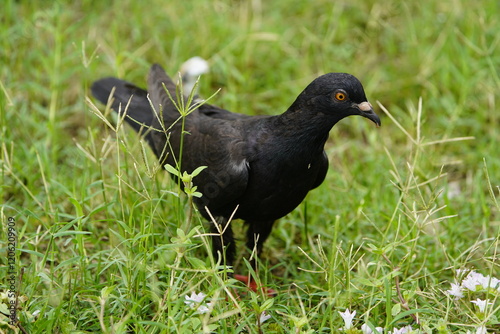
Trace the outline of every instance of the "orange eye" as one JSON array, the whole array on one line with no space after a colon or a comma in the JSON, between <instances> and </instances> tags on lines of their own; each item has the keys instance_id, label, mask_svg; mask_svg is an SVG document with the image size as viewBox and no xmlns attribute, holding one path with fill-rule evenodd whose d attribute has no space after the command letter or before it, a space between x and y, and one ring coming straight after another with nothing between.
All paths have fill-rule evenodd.
<instances>
[{"instance_id":1,"label":"orange eye","mask_svg":"<svg viewBox=\"0 0 500 334\"><path fill-rule=\"evenodd\" d=\"M337 91L335 94L335 99L339 101L343 101L347 99L347 94L345 92L341 91Z\"/></svg>"}]
</instances>

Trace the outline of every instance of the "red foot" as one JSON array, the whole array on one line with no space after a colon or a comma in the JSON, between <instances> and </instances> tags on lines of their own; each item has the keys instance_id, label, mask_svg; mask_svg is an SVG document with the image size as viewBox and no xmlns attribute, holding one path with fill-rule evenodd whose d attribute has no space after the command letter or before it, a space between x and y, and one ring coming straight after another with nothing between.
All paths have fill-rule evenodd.
<instances>
[{"instance_id":1,"label":"red foot","mask_svg":"<svg viewBox=\"0 0 500 334\"><path fill-rule=\"evenodd\" d=\"M239 275L235 274L234 277L237 280L243 283L251 290L255 292L259 292L259 286L258 288L257 284L254 279L253 279L249 276ZM266 295L270 297L277 295L276 291L272 289L263 287L260 287L260 290Z\"/></svg>"}]
</instances>

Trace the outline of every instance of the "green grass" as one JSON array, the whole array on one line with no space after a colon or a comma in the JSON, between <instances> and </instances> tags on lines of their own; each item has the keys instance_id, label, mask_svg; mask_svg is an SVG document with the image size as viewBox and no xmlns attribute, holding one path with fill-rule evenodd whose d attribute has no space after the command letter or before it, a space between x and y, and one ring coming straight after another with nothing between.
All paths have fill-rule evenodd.
<instances>
[{"instance_id":1,"label":"green grass","mask_svg":"<svg viewBox=\"0 0 500 334\"><path fill-rule=\"evenodd\" d=\"M426 1L413 3L362 1L152 1L146 5L137 1L77 1L35 2L5 0L0 25L0 219L3 223L0 238L0 277L7 277L8 217L14 217L18 238L16 256L19 326L9 330L7 318L0 315L0 331L39 333L132 333L338 333L344 324L338 311L357 310L351 333L360 333L361 324L368 323L390 330L408 325L422 333L475 333L478 326L486 326L488 333L500 332L500 293L493 291L469 292L458 302L444 292L458 279L455 269L471 269L500 279L500 157L499 153L500 30L498 1ZM280 292L273 298L248 292L215 266L210 256L206 225L196 212L187 229L188 201L128 126L116 127L116 118L100 104L96 105L108 118L111 128L90 111L89 88L92 81L112 74L144 86L149 65L158 61L173 76L183 61L197 54L210 62L211 72L201 78L201 94L208 97L222 87L212 102L225 108L247 114L277 114L283 112L306 85L318 75L332 71L353 73L363 82L367 95L383 120L380 130L361 117L345 119L332 130L326 150L331 162L327 180L294 211L279 221L265 246L259 277L263 284ZM183 302L193 292L206 294L211 310L201 316ZM7 313L9 283L1 279L0 312ZM492 304L483 313L471 302L477 298L488 299ZM244 273L248 266L242 254L235 266ZM272 317L261 325L257 320L262 310ZM238 236L243 237L242 222L233 222Z\"/></svg>"}]
</instances>

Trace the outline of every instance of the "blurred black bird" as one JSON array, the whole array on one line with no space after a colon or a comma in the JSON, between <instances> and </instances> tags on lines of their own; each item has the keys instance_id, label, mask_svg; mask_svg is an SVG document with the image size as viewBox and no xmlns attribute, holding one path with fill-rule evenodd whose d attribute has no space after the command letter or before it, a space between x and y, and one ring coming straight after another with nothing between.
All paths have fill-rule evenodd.
<instances>
[{"instance_id":1,"label":"blurred black bird","mask_svg":"<svg viewBox=\"0 0 500 334\"><path fill-rule=\"evenodd\" d=\"M308 85L284 113L274 116L250 116L234 113L209 104L203 104L186 118L181 168L189 173L201 166L208 166L192 181L203 195L194 201L204 218L211 220L205 206L220 225L211 224L212 232L221 235L213 238L213 251L216 256L222 256L225 248L225 263L231 266L235 257L235 244L232 230L228 221L230 217L242 219L248 224L247 247L260 253L264 242L270 234L274 221L286 215L298 206L310 190L316 188L324 181L328 167L328 160L324 148L329 132L336 123L347 116L362 115L380 126L380 120L367 100L363 87L357 78L347 73L328 73L317 78ZM105 105L112 97L111 107L116 111L121 110L127 113L126 121L143 136L161 162L176 166L175 162L180 156L181 122L176 122L180 115L165 89L169 91L171 96L176 97L176 86L160 65L154 64L150 70L147 91L125 81L110 77L96 81L91 88L93 95ZM148 95L157 113L154 112L148 99Z\"/></svg>"}]
</instances>

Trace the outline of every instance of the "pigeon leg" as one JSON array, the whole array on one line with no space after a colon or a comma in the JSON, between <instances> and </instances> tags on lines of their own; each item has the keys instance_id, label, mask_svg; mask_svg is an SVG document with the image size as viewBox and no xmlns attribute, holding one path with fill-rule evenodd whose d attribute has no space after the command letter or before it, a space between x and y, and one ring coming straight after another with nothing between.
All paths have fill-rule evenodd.
<instances>
[{"instance_id":1,"label":"pigeon leg","mask_svg":"<svg viewBox=\"0 0 500 334\"><path fill-rule=\"evenodd\" d=\"M211 227L211 231L214 235L212 238L212 242L213 254L216 261L221 257L220 262L228 266L232 266L234 261L236 251L233 233L232 229L227 219L223 217L218 217L215 224L212 221Z\"/></svg>"},{"instance_id":2,"label":"pigeon leg","mask_svg":"<svg viewBox=\"0 0 500 334\"><path fill-rule=\"evenodd\" d=\"M254 270L256 267L257 261L262 251L264 242L267 239L271 232L274 221L263 221L253 222L255 221L247 222L248 226L247 235L247 240L246 247L251 251L256 250L256 255L255 260L253 264Z\"/></svg>"},{"instance_id":3,"label":"pigeon leg","mask_svg":"<svg viewBox=\"0 0 500 334\"><path fill-rule=\"evenodd\" d=\"M252 252L255 248L256 252L255 258L252 264L254 270L257 271L257 262L260 255L262 251L264 242L268 237L271 232L274 221L266 221L248 222L247 220L248 225L247 236L247 241L246 245ZM262 290L266 295L271 296L275 295L277 291L263 287L259 288L253 277L249 276L239 275L234 275L234 278L242 282L249 287L252 291L256 292Z\"/></svg>"}]
</instances>

